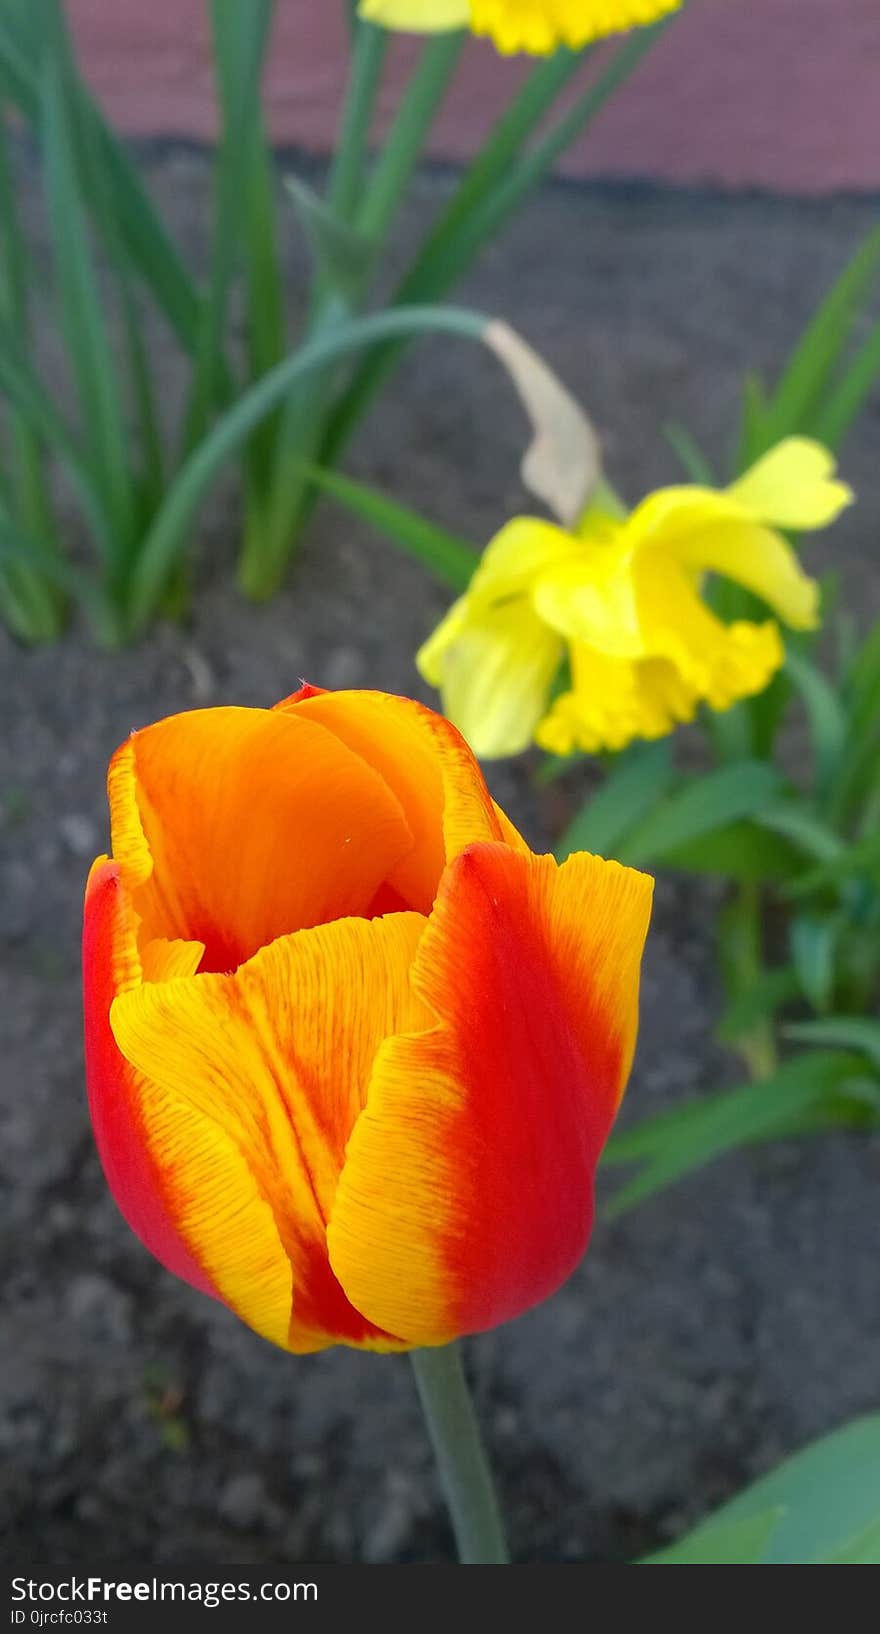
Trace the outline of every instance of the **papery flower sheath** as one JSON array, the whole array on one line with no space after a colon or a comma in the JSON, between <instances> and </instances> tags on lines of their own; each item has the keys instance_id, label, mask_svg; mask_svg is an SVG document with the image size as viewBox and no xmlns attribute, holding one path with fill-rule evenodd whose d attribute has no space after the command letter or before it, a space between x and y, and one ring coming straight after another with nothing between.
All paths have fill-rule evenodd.
<instances>
[{"instance_id":1,"label":"papery flower sheath","mask_svg":"<svg viewBox=\"0 0 880 1634\"><path fill-rule=\"evenodd\" d=\"M250 1327L285 1349L307 1353L339 1342L381 1351L440 1344L511 1318L554 1292L577 1265L590 1239L595 1168L624 1090L635 1046L640 962L650 911L651 881L633 870L581 853L563 863L533 854L490 797L473 755L448 721L410 700L372 692L323 693L307 687L272 710L220 708L183 713L135 733L113 756L108 781L113 855L96 860L87 886L83 945L87 1074L92 1122L108 1183L128 1224L169 1270L230 1306Z\"/></svg>"},{"instance_id":2,"label":"papery flower sheath","mask_svg":"<svg viewBox=\"0 0 880 1634\"><path fill-rule=\"evenodd\" d=\"M555 753L622 749L635 738L657 739L693 718L701 703L719 711L765 688L785 659L777 620L722 622L701 595L705 574L715 573L754 593L788 626L805 631L819 622L819 592L781 532L823 528L852 500L851 490L835 478L832 455L809 439L787 438L724 491L686 485L657 491L626 516L600 500L588 509L576 533L531 517L513 520L489 543L465 595L457 601L417 656L422 675L440 690L444 709L482 758L518 754L533 741ZM553 682L567 657L571 683L551 702Z\"/></svg>"},{"instance_id":3,"label":"papery flower sheath","mask_svg":"<svg viewBox=\"0 0 880 1634\"><path fill-rule=\"evenodd\" d=\"M563 46L577 50L596 39L644 25L680 8L682 0L361 0L360 16L394 30L414 32L440 32L468 28L477 35L490 37L502 53L548 54Z\"/></svg>"}]
</instances>

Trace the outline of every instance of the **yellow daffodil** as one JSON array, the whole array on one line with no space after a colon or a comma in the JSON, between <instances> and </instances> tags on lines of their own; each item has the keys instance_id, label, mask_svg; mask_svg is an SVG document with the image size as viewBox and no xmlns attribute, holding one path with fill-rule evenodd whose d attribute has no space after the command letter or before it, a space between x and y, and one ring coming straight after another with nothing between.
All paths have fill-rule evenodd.
<instances>
[{"instance_id":1,"label":"yellow daffodil","mask_svg":"<svg viewBox=\"0 0 880 1634\"><path fill-rule=\"evenodd\" d=\"M502 53L526 52L535 55L549 54L562 45L577 50L596 39L654 21L679 8L683 0L361 0L360 14L364 19L401 31L433 33L468 28L475 34L490 37Z\"/></svg>"},{"instance_id":2,"label":"yellow daffodil","mask_svg":"<svg viewBox=\"0 0 880 1634\"><path fill-rule=\"evenodd\" d=\"M784 649L777 621L723 623L700 596L704 574L716 573L756 594L787 626L802 630L817 626L819 587L806 576L780 530L814 530L828 525L853 498L850 489L835 478L834 460L823 446L802 437L783 441L725 491L687 485L657 491L623 518L601 499L591 506L575 534L538 519L521 518L508 524L487 548L466 594L452 608L417 656L421 674L441 691L445 710L481 757L491 758L519 753L533 740L554 753L621 749L635 738L660 738L694 716L701 702L718 711L765 688L784 660ZM565 657L569 657L570 687L551 702L552 684Z\"/></svg>"}]
</instances>

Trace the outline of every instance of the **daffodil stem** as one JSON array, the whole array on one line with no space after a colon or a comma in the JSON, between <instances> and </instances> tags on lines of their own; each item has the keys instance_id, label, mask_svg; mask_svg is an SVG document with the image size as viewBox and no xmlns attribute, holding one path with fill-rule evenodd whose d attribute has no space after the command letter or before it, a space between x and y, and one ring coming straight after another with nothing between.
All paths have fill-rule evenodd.
<instances>
[{"instance_id":1,"label":"daffodil stem","mask_svg":"<svg viewBox=\"0 0 880 1634\"><path fill-rule=\"evenodd\" d=\"M461 1564L503 1565L509 1562L498 1503L457 1345L412 1351L411 1355L418 1391L451 1517Z\"/></svg>"}]
</instances>

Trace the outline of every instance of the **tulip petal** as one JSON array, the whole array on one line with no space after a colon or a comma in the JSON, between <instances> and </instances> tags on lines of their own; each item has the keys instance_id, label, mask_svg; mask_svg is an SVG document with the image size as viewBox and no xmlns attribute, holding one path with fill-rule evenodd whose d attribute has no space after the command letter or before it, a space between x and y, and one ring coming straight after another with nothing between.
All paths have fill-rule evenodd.
<instances>
[{"instance_id":1,"label":"tulip petal","mask_svg":"<svg viewBox=\"0 0 880 1634\"><path fill-rule=\"evenodd\" d=\"M149 939L197 940L205 944L204 970L231 970L281 935L318 923L365 913L382 883L414 845L401 805L381 776L330 733L298 715L239 708L219 708L178 715L135 734L114 756L108 781L114 851Z\"/></svg>"},{"instance_id":2,"label":"tulip petal","mask_svg":"<svg viewBox=\"0 0 880 1634\"><path fill-rule=\"evenodd\" d=\"M481 840L511 840L512 829L493 804L471 749L451 723L413 700L371 691L340 691L296 695L276 705L276 710L319 725L380 773L403 810L414 843L410 852L386 874L387 882L410 908L420 913L429 914L446 863L468 845Z\"/></svg>"},{"instance_id":3,"label":"tulip petal","mask_svg":"<svg viewBox=\"0 0 880 1634\"><path fill-rule=\"evenodd\" d=\"M141 1112L144 1081L120 1053L110 1027L110 1008L117 994L140 985L141 972L132 913L117 864L100 856L91 869L86 890L83 936L83 963L86 1072L90 1110L96 1142L108 1185L127 1223L154 1256L176 1275L207 1293L217 1293L179 1233L165 1194L162 1173L154 1161L146 1141Z\"/></svg>"},{"instance_id":4,"label":"tulip petal","mask_svg":"<svg viewBox=\"0 0 880 1634\"><path fill-rule=\"evenodd\" d=\"M349 1133L364 1103L371 1068L380 1043L389 1033L425 1025L429 1013L410 988L410 967L426 921L413 913L372 920L347 919L281 938L230 975L209 974L134 988L121 995L111 1011L114 1034L125 1056L153 1087L141 1114L182 1233L226 1302L249 1324L283 1347L303 1353L340 1342L376 1349L400 1348L400 1341L352 1307L330 1269L325 1234ZM275 1303L257 1308L253 1286L267 1275L268 1220L282 1247L287 1276L285 1305L277 1282Z\"/></svg>"},{"instance_id":5,"label":"tulip petal","mask_svg":"<svg viewBox=\"0 0 880 1634\"><path fill-rule=\"evenodd\" d=\"M413 983L437 1017L437 1026L424 1033L388 1039L377 1057L365 1107L350 1139L328 1230L331 1264L350 1299L370 1320L418 1345L435 1345L510 1319L552 1293L569 1275L585 1250L592 1223L594 1169L625 1085L636 1039L639 965L649 917L651 881L634 871L579 853L559 868L551 857L526 857L498 844L472 846L450 865L413 968Z\"/></svg>"}]
</instances>

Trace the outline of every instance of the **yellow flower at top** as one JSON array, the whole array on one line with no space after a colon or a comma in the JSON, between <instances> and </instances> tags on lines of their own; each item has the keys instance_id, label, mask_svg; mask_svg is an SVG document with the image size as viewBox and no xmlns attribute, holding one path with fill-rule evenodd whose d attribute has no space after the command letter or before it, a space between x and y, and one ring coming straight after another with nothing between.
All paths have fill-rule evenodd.
<instances>
[{"instance_id":1,"label":"yellow flower at top","mask_svg":"<svg viewBox=\"0 0 880 1634\"><path fill-rule=\"evenodd\" d=\"M694 716L701 703L717 711L764 690L784 660L784 646L776 620L722 622L701 596L704 575L716 573L754 593L788 626L802 631L817 626L820 592L779 530L813 530L829 525L852 499L851 489L836 479L834 461L824 446L794 436L782 442L725 491L687 485L658 490L626 517L615 513L613 501L596 500L574 534L533 517L513 520L489 544L468 588L418 654L420 673L441 692L445 712L484 759L518 754L533 741L555 754L623 749L631 740L660 738ZM569 660L570 686L551 701L553 685L565 657Z\"/></svg>"},{"instance_id":2,"label":"yellow flower at top","mask_svg":"<svg viewBox=\"0 0 880 1634\"><path fill-rule=\"evenodd\" d=\"M548 54L563 46L577 50L596 39L654 21L679 8L683 0L360 0L360 16L391 29L414 32L442 32L466 27L476 34L491 37L499 51L506 54L525 52L535 55Z\"/></svg>"}]
</instances>

